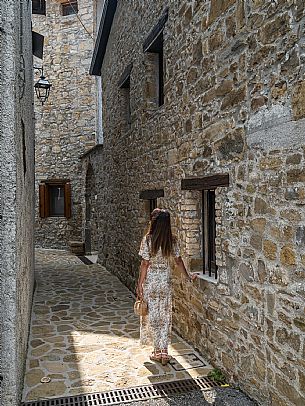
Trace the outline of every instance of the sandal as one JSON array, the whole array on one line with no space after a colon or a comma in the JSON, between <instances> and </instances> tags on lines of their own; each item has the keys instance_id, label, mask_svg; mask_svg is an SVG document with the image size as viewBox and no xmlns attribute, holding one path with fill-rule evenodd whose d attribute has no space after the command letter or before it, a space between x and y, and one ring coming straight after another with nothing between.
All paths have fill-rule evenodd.
<instances>
[{"instance_id":1,"label":"sandal","mask_svg":"<svg viewBox=\"0 0 305 406\"><path fill-rule=\"evenodd\" d=\"M163 366L167 365L167 364L171 359L172 357L168 354L167 350L161 350L161 355L162 359L161 361L162 365L165 365Z\"/></svg>"},{"instance_id":2,"label":"sandal","mask_svg":"<svg viewBox=\"0 0 305 406\"><path fill-rule=\"evenodd\" d=\"M162 352L159 350L154 350L150 356L150 359L151 361L162 362Z\"/></svg>"}]
</instances>

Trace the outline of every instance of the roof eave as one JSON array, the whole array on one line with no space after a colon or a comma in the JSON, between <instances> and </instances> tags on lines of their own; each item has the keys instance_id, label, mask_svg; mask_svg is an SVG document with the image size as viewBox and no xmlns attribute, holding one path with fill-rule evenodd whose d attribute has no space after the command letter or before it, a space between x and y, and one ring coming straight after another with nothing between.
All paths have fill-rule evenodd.
<instances>
[{"instance_id":1,"label":"roof eave","mask_svg":"<svg viewBox=\"0 0 305 406\"><path fill-rule=\"evenodd\" d=\"M105 0L97 37L95 44L93 55L91 62L90 70L89 71L90 75L101 76L101 70L105 54L112 25L117 6L117 0Z\"/></svg>"}]
</instances>

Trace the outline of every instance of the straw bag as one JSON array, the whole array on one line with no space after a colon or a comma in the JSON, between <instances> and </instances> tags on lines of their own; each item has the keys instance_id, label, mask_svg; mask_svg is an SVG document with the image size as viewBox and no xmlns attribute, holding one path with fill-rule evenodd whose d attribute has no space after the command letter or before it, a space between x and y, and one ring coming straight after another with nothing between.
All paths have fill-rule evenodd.
<instances>
[{"instance_id":1,"label":"straw bag","mask_svg":"<svg viewBox=\"0 0 305 406\"><path fill-rule=\"evenodd\" d=\"M137 299L134 305L134 311L136 315L141 316L146 316L148 313L148 307L146 301L145 301L142 299L137 298Z\"/></svg>"}]
</instances>

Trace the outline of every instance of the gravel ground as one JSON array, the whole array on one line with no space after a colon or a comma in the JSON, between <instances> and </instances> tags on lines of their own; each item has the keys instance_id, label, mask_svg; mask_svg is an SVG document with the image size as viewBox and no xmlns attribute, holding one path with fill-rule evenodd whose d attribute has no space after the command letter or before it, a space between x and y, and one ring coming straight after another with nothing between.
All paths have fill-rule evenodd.
<instances>
[{"instance_id":1,"label":"gravel ground","mask_svg":"<svg viewBox=\"0 0 305 406\"><path fill-rule=\"evenodd\" d=\"M133 402L128 404L128 406L255 406L258 404L252 400L240 391L232 388L217 388L216 390L201 392L202 391L191 392L186 394L168 398L164 399L154 399L146 401L140 402ZM120 404L125 406L126 404Z\"/></svg>"}]
</instances>

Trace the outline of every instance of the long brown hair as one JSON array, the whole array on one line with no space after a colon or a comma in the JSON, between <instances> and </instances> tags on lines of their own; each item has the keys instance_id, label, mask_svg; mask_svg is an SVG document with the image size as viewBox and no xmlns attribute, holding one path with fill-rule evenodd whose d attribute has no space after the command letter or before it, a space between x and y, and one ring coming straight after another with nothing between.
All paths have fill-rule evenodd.
<instances>
[{"instance_id":1,"label":"long brown hair","mask_svg":"<svg viewBox=\"0 0 305 406\"><path fill-rule=\"evenodd\" d=\"M150 237L151 247L151 254L152 256L156 255L160 248L161 248L163 258L164 257L170 257L172 252L175 239L172 234L171 228L170 213L164 209L157 208L152 211L150 218L150 221L146 237Z\"/></svg>"}]
</instances>

